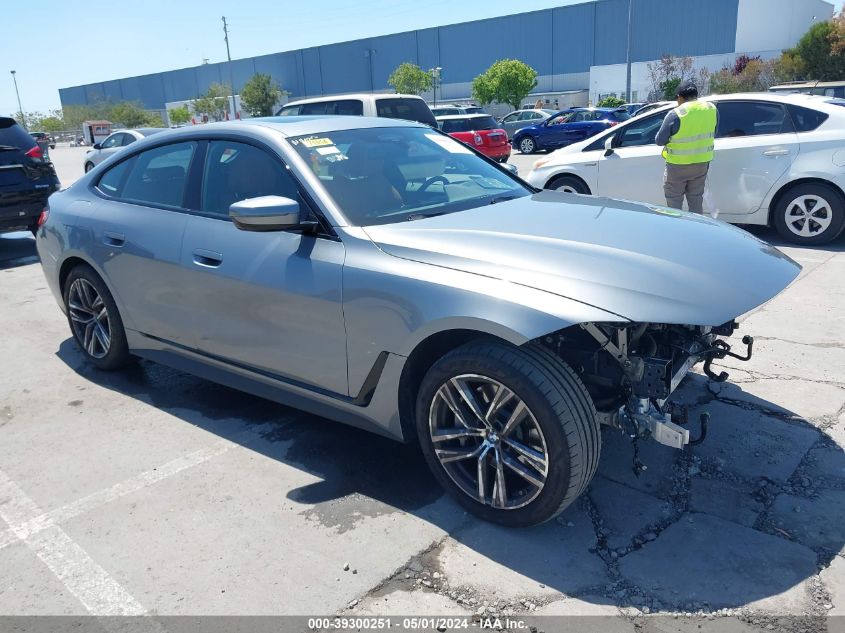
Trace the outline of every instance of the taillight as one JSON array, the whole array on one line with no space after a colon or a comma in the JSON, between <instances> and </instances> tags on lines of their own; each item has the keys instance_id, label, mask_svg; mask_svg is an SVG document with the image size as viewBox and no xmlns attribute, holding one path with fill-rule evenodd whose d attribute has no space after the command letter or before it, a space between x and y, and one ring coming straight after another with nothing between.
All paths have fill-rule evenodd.
<instances>
[{"instance_id":1,"label":"taillight","mask_svg":"<svg viewBox=\"0 0 845 633\"><path fill-rule=\"evenodd\" d=\"M612 127L618 125L619 123L620 122L616 121L611 120L610 122L609 120L610 127Z\"/></svg>"},{"instance_id":2,"label":"taillight","mask_svg":"<svg viewBox=\"0 0 845 633\"><path fill-rule=\"evenodd\" d=\"M36 145L24 153L27 157L35 159L43 159L44 157L43 152L40 146Z\"/></svg>"},{"instance_id":3,"label":"taillight","mask_svg":"<svg viewBox=\"0 0 845 633\"><path fill-rule=\"evenodd\" d=\"M40 227L45 224L49 216L49 207L45 206L42 210L38 218L37 222L37 226Z\"/></svg>"}]
</instances>

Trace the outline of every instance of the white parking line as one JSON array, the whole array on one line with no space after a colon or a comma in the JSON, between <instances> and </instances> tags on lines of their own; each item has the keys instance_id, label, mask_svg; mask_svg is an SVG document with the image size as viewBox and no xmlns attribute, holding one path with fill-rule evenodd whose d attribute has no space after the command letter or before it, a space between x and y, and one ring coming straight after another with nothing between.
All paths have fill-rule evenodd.
<instances>
[{"instance_id":1,"label":"white parking line","mask_svg":"<svg viewBox=\"0 0 845 633\"><path fill-rule=\"evenodd\" d=\"M147 613L142 605L136 600L58 526L53 526L35 535L28 535L23 529L28 517L42 515L40 508L4 473L0 470L0 516L9 526L12 532L29 547L92 615L141 615Z\"/></svg>"},{"instance_id":2,"label":"white parking line","mask_svg":"<svg viewBox=\"0 0 845 633\"><path fill-rule=\"evenodd\" d=\"M221 440L214 445L177 458L163 465L49 512L43 512L38 505L0 469L0 518L8 525L8 529L0 531L0 549L15 542L24 542L93 616L120 616L143 615L147 613L143 606L132 596L59 527L58 523L82 514L131 493L147 487L258 438L267 424L248 429L229 440Z\"/></svg>"}]
</instances>

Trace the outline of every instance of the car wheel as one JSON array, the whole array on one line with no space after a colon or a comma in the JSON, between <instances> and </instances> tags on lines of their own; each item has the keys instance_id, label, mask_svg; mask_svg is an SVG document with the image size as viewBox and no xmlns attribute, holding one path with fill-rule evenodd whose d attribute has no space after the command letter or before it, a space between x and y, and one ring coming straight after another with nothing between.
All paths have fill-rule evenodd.
<instances>
[{"instance_id":1,"label":"car wheel","mask_svg":"<svg viewBox=\"0 0 845 633\"><path fill-rule=\"evenodd\" d=\"M588 186L579 178L568 175L564 175L553 179L546 185L546 189L559 191L569 193L590 194L591 193Z\"/></svg>"},{"instance_id":2,"label":"car wheel","mask_svg":"<svg viewBox=\"0 0 845 633\"><path fill-rule=\"evenodd\" d=\"M841 193L829 185L822 183L808 183L794 186L781 195L774 211L774 225L782 237L794 243L802 245L821 245L834 240L842 231L845 226L845 202Z\"/></svg>"},{"instance_id":3,"label":"car wheel","mask_svg":"<svg viewBox=\"0 0 845 633\"><path fill-rule=\"evenodd\" d=\"M93 169L94 168L94 164L90 162L86 162L84 168L85 173L87 173Z\"/></svg>"},{"instance_id":4,"label":"car wheel","mask_svg":"<svg viewBox=\"0 0 845 633\"><path fill-rule=\"evenodd\" d=\"M526 136L519 140L519 149L521 153L526 154L532 154L537 150L537 146L535 140L531 136Z\"/></svg>"},{"instance_id":5,"label":"car wheel","mask_svg":"<svg viewBox=\"0 0 845 633\"><path fill-rule=\"evenodd\" d=\"M70 272L65 283L64 299L68 321L73 335L88 361L101 369L108 370L120 368L133 360L129 352L124 328L114 300L104 283L96 273L88 265L79 265Z\"/></svg>"},{"instance_id":6,"label":"car wheel","mask_svg":"<svg viewBox=\"0 0 845 633\"><path fill-rule=\"evenodd\" d=\"M601 449L600 432L593 403L585 387L572 369L558 357L538 346L514 347L494 341L467 343L434 363L424 378L418 394L416 412L417 431L424 456L438 481L466 509L483 519L512 527L530 526L549 520L561 512L583 492L595 473Z\"/></svg>"}]
</instances>

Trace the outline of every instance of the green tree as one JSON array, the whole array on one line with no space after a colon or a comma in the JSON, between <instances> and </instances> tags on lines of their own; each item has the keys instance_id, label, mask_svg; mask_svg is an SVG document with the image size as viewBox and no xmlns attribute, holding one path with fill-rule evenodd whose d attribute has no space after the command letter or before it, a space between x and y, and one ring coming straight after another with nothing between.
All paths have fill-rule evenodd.
<instances>
[{"instance_id":1,"label":"green tree","mask_svg":"<svg viewBox=\"0 0 845 633\"><path fill-rule=\"evenodd\" d=\"M230 87L226 84L212 83L206 92L192 101L193 108L196 113L206 115L211 119L218 121L224 120L229 107L229 99L232 93Z\"/></svg>"},{"instance_id":2,"label":"green tree","mask_svg":"<svg viewBox=\"0 0 845 633\"><path fill-rule=\"evenodd\" d=\"M241 103L245 110L252 116L272 116L276 105L285 93L269 74L257 73L245 84L240 93Z\"/></svg>"},{"instance_id":3,"label":"green tree","mask_svg":"<svg viewBox=\"0 0 845 633\"><path fill-rule=\"evenodd\" d=\"M113 123L122 125L128 128L145 127L163 127L163 122L160 115L146 111L139 102L124 101L113 105L106 113L106 118Z\"/></svg>"},{"instance_id":4,"label":"green tree","mask_svg":"<svg viewBox=\"0 0 845 633\"><path fill-rule=\"evenodd\" d=\"M622 106L625 102L624 100L618 97L612 96L607 96L597 102L597 107L615 108Z\"/></svg>"},{"instance_id":5,"label":"green tree","mask_svg":"<svg viewBox=\"0 0 845 633\"><path fill-rule=\"evenodd\" d=\"M179 125L186 124L191 118L191 113L187 105L182 105L182 106L168 110L168 117L172 125Z\"/></svg>"},{"instance_id":6,"label":"green tree","mask_svg":"<svg viewBox=\"0 0 845 633\"><path fill-rule=\"evenodd\" d=\"M472 97L483 105L489 104L494 102L507 104L518 110L523 101L537 85L537 72L525 63L518 60L504 59L496 62L482 74L474 79L472 85Z\"/></svg>"},{"instance_id":7,"label":"green tree","mask_svg":"<svg viewBox=\"0 0 845 633\"><path fill-rule=\"evenodd\" d=\"M710 76L710 90L716 94L727 94L741 92L756 92L765 91L777 81L776 74L776 68L777 62L773 60L764 61L758 56L752 58L745 55L740 55L732 66L727 64L721 69Z\"/></svg>"},{"instance_id":8,"label":"green tree","mask_svg":"<svg viewBox=\"0 0 845 633\"><path fill-rule=\"evenodd\" d=\"M778 58L774 60L773 67L776 82L789 82L798 81L804 79L806 75L806 65L803 60L792 50L787 50Z\"/></svg>"},{"instance_id":9,"label":"green tree","mask_svg":"<svg viewBox=\"0 0 845 633\"><path fill-rule=\"evenodd\" d=\"M804 64L806 79L826 81L842 80L845 76L845 27L842 23L843 19L841 13L836 19L815 24L805 33L793 49L789 49L786 53L800 58Z\"/></svg>"},{"instance_id":10,"label":"green tree","mask_svg":"<svg viewBox=\"0 0 845 633\"><path fill-rule=\"evenodd\" d=\"M431 74L423 70L418 66L410 62L406 62L399 65L390 75L387 82L398 93L419 95L427 91L432 89L434 80Z\"/></svg>"},{"instance_id":11,"label":"green tree","mask_svg":"<svg viewBox=\"0 0 845 633\"><path fill-rule=\"evenodd\" d=\"M664 81L660 84L661 96L663 100L673 100L677 98L677 90L683 80L679 77L674 77Z\"/></svg>"}]
</instances>

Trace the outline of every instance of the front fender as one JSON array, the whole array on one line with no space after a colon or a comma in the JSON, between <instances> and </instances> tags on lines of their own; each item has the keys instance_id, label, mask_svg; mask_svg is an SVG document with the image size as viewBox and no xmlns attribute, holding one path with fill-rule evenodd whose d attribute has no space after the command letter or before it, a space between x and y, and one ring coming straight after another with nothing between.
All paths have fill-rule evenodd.
<instances>
[{"instance_id":1,"label":"front fender","mask_svg":"<svg viewBox=\"0 0 845 633\"><path fill-rule=\"evenodd\" d=\"M517 345L577 323L600 321L605 322L625 322L624 318L586 304L511 282L387 255L370 242L357 241L348 251L344 269L344 312L346 325L350 393L357 393L379 354L384 351L407 357L419 343L434 334L451 330L472 330L492 335Z\"/></svg>"}]
</instances>

